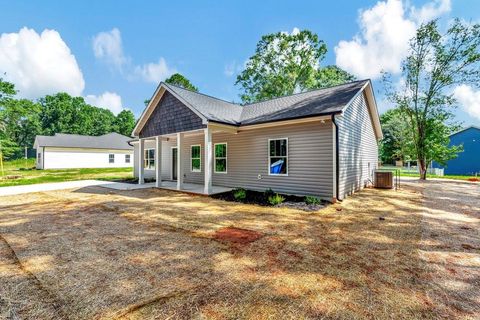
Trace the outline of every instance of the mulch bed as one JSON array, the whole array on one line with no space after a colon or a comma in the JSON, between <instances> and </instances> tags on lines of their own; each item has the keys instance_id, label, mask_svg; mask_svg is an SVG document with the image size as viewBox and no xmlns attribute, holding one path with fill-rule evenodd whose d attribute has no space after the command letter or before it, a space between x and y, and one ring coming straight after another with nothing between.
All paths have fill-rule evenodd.
<instances>
[{"instance_id":1,"label":"mulch bed","mask_svg":"<svg viewBox=\"0 0 480 320\"><path fill-rule=\"evenodd\" d=\"M243 201L239 201L235 199L233 191L223 193L210 196L213 198L227 201L240 202L247 204L255 204L265 206L272 206L268 201L268 197L275 193L269 193L261 192L250 190L246 190L246 197ZM295 202L297 203L304 202L304 197L300 197L298 196L281 194L285 199L286 202Z\"/></svg>"}]
</instances>

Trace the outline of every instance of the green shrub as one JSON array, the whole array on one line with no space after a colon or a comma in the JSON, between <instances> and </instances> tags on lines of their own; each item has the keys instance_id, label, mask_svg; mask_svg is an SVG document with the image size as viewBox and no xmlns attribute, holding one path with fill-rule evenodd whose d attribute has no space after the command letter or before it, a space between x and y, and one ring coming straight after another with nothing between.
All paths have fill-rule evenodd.
<instances>
[{"instance_id":1,"label":"green shrub","mask_svg":"<svg viewBox=\"0 0 480 320\"><path fill-rule=\"evenodd\" d=\"M233 190L233 194L234 198L238 201L242 201L246 199L247 193L245 189L242 188L238 188Z\"/></svg>"},{"instance_id":2,"label":"green shrub","mask_svg":"<svg viewBox=\"0 0 480 320\"><path fill-rule=\"evenodd\" d=\"M277 193L272 196L268 197L268 202L273 206L280 204L284 202L285 198Z\"/></svg>"},{"instance_id":3,"label":"green shrub","mask_svg":"<svg viewBox=\"0 0 480 320\"><path fill-rule=\"evenodd\" d=\"M321 200L316 197L310 196L306 196L305 199L305 203L309 205L319 205L321 202Z\"/></svg>"}]
</instances>

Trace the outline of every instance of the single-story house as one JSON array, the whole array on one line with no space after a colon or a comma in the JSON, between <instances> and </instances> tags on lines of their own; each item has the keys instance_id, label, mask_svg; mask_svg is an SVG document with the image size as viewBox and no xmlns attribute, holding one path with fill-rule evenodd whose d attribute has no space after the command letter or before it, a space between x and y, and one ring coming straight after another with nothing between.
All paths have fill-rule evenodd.
<instances>
[{"instance_id":1,"label":"single-story house","mask_svg":"<svg viewBox=\"0 0 480 320\"><path fill-rule=\"evenodd\" d=\"M131 167L133 166L133 148L128 142L133 138L114 133L110 133L99 136L90 136L82 135L57 133L53 136L36 135L34 146L36 150L36 169L87 168Z\"/></svg>"},{"instance_id":2,"label":"single-story house","mask_svg":"<svg viewBox=\"0 0 480 320\"><path fill-rule=\"evenodd\" d=\"M450 146L454 146L463 145L463 152L460 152L456 158L449 160L444 168L444 174L453 175L473 175L480 174L480 127L474 126L472 125L456 132L450 135ZM434 162L433 167L443 167L435 163Z\"/></svg>"},{"instance_id":3,"label":"single-story house","mask_svg":"<svg viewBox=\"0 0 480 320\"><path fill-rule=\"evenodd\" d=\"M200 193L213 194L225 188L242 188L263 191L269 188L278 193L316 196L329 201L340 199L373 181L373 173L378 164L378 141L383 137L371 81L362 80L322 89L282 97L246 105L240 105L161 82L131 134L137 138L131 142L134 146L134 173L141 185L146 178L156 179L156 187L174 187L179 190L188 190L185 186L193 184L200 186Z\"/></svg>"}]
</instances>

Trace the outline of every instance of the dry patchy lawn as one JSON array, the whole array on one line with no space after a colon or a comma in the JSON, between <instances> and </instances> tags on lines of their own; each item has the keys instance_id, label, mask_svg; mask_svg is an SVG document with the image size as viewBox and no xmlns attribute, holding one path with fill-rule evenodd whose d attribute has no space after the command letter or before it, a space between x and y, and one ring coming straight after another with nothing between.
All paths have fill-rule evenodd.
<instances>
[{"instance_id":1,"label":"dry patchy lawn","mask_svg":"<svg viewBox=\"0 0 480 320\"><path fill-rule=\"evenodd\" d=\"M361 318L386 319L436 318L450 315L470 317L473 310L459 311L447 305L439 310L436 293L429 283L433 276L420 248L424 245L424 198L420 185L396 192L367 189L336 205L311 213L285 208L272 208L231 203L200 196L194 196L162 190L111 191L100 187L93 187L72 191L61 191L0 198L0 317L55 319L171 319L316 319L320 318L343 319Z\"/></svg>"}]
</instances>

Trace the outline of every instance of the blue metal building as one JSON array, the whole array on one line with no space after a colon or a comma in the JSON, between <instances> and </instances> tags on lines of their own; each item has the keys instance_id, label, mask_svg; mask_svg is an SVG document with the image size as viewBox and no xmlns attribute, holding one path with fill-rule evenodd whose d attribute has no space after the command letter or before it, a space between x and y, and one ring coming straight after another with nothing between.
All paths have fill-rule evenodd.
<instances>
[{"instance_id":1,"label":"blue metal building","mask_svg":"<svg viewBox=\"0 0 480 320\"><path fill-rule=\"evenodd\" d=\"M480 175L480 127L474 126L470 126L455 133L450 136L450 145L463 145L463 151L458 154L457 158L448 161L447 165L444 169L446 174L455 175L473 175L477 174Z\"/></svg>"}]
</instances>

